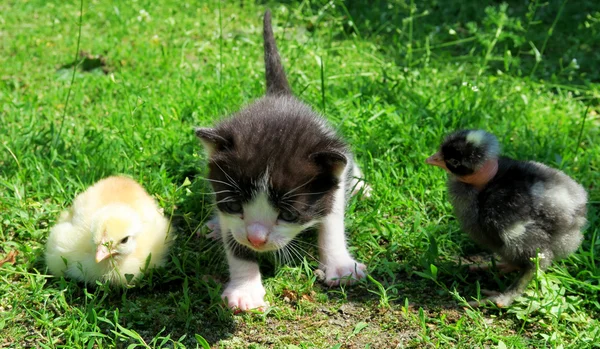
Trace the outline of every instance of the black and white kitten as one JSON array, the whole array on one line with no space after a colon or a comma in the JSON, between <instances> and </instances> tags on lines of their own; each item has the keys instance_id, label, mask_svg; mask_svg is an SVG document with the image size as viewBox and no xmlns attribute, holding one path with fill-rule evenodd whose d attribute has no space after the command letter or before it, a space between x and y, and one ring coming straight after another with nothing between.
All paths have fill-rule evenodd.
<instances>
[{"instance_id":1,"label":"black and white kitten","mask_svg":"<svg viewBox=\"0 0 600 349\"><path fill-rule=\"evenodd\" d=\"M361 176L348 147L321 116L293 96L280 60L271 26L271 15L268 9L264 17L264 50L267 90L266 96L211 128L197 128L195 132L202 142L209 157L209 178L216 196L216 215L210 225L221 234L225 247L230 273L230 281L222 295L230 307L245 310L265 307L265 292L256 258L257 253L280 250L302 232L310 227L319 226L318 241L321 267L325 272L325 281L329 286L352 282L365 276L366 266L354 260L347 249L344 222L346 200L351 191L362 189L367 195L370 188L354 178Z\"/></svg>"}]
</instances>

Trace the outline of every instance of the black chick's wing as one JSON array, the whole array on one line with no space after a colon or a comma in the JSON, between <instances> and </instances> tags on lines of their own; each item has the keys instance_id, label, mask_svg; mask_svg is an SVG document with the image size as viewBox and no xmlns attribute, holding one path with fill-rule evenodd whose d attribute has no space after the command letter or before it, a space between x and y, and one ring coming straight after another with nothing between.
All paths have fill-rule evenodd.
<instances>
[{"instance_id":1,"label":"black chick's wing","mask_svg":"<svg viewBox=\"0 0 600 349\"><path fill-rule=\"evenodd\" d=\"M550 237L548 226L552 222L548 222L542 211L540 211L536 199L532 193L532 188L535 183L546 180L544 173L535 172L525 163L502 157L499 162L499 170L497 175L479 195L479 223L483 231L494 237L496 244L492 249L503 257L508 262L520 266L531 264L531 258L536 256L537 252L543 252L549 249Z\"/></svg>"}]
</instances>

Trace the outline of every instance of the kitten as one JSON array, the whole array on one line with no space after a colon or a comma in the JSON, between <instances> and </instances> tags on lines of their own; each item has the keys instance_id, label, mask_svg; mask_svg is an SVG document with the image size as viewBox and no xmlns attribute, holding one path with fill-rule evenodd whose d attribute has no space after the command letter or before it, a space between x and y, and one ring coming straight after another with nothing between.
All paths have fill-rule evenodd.
<instances>
[{"instance_id":1,"label":"kitten","mask_svg":"<svg viewBox=\"0 0 600 349\"><path fill-rule=\"evenodd\" d=\"M271 15L268 9L264 17L264 49L267 91L266 96L220 123L215 128L197 128L195 132L202 142L209 157L209 178L216 196L216 217L208 225L219 231L224 244L230 272L230 281L222 295L230 307L245 310L265 307L265 292L256 258L257 253L281 250L299 234L310 227L319 226L318 241L321 267L325 272L325 283L331 286L350 282L365 277L366 266L354 260L347 249L344 222L344 217L347 195L353 189L368 194L370 188L355 179L360 172L347 145L336 134L323 118L293 96L280 60L271 26Z\"/></svg>"}]
</instances>

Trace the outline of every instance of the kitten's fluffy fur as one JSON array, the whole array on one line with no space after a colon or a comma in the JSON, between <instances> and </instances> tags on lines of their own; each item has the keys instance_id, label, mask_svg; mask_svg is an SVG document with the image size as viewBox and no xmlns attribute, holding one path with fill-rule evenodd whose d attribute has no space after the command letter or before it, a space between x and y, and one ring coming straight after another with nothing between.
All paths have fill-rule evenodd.
<instances>
[{"instance_id":1,"label":"kitten's fluffy fur","mask_svg":"<svg viewBox=\"0 0 600 349\"><path fill-rule=\"evenodd\" d=\"M271 26L270 12L266 11L264 19L264 40L267 95L219 124L214 128L197 128L196 133L204 145L209 157L209 179L216 194L217 214L213 224L220 232L225 245L231 279L223 294L230 306L244 310L265 306L263 287L255 253L282 249L300 233L313 226L319 226L319 247L321 267L325 269L326 284L333 285L364 277L366 267L352 258L346 247L344 217L347 193L361 186L354 178L360 175L349 149L322 117L293 96L278 54Z\"/></svg>"}]
</instances>

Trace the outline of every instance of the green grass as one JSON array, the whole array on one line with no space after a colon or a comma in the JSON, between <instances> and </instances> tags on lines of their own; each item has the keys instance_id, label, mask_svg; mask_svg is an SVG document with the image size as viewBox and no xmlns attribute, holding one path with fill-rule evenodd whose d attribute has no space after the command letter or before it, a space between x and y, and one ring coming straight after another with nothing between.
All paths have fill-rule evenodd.
<instances>
[{"instance_id":1,"label":"green grass","mask_svg":"<svg viewBox=\"0 0 600 349\"><path fill-rule=\"evenodd\" d=\"M193 347L205 345L224 348L561 347L582 348L600 344L600 212L600 124L598 98L600 94L600 5L595 1L510 1L506 6L494 1L328 1L242 2L142 0L128 2L84 1L79 41L79 2L30 0L0 2L0 257L18 250L17 262L0 266L0 347ZM191 127L211 124L264 94L261 21L266 5L273 9L276 37L295 93L326 115L352 145L375 195L369 200L352 200L346 220L353 253L368 265L371 277L355 287L326 289L311 272L318 265L310 256L281 267L265 262L263 270L271 308L264 314L234 315L220 303L220 291L228 276L221 246L197 236L212 207L205 175L205 157ZM470 274L458 259L481 251L460 230L446 198L444 173L423 164L446 133L461 127L484 128L498 135L507 156L540 161L563 170L585 185L590 195L589 225L584 243L575 255L557 264L531 284L525 297L508 309L469 309L463 302L477 296L479 288L501 289L512 279L492 273ZM178 239L166 269L154 271L138 287L124 290L85 286L48 275L42 258L46 236L62 210L70 205L75 195L99 179L118 172L131 175L151 192L177 225ZM73 74L73 60L78 46L89 55ZM314 233L307 233L302 246L316 256Z\"/></svg>"}]
</instances>

